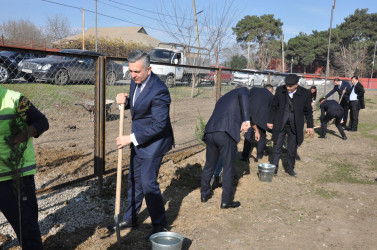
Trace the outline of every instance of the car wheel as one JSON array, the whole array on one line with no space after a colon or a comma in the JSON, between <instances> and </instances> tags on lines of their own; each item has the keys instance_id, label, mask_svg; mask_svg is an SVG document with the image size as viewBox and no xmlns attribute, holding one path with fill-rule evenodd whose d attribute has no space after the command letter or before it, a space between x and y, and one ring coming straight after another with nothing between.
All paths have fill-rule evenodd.
<instances>
[{"instance_id":1,"label":"car wheel","mask_svg":"<svg viewBox=\"0 0 377 250\"><path fill-rule=\"evenodd\" d=\"M7 68L7 67L2 64L0 64L0 83L2 83L6 82L9 78L10 73L9 72Z\"/></svg>"},{"instance_id":2,"label":"car wheel","mask_svg":"<svg viewBox=\"0 0 377 250\"><path fill-rule=\"evenodd\" d=\"M35 82L35 78L31 75L24 75L23 77L27 82L32 83L30 82Z\"/></svg>"},{"instance_id":3,"label":"car wheel","mask_svg":"<svg viewBox=\"0 0 377 250\"><path fill-rule=\"evenodd\" d=\"M128 70L125 75L125 79L131 79L130 73L129 70Z\"/></svg>"},{"instance_id":4,"label":"car wheel","mask_svg":"<svg viewBox=\"0 0 377 250\"><path fill-rule=\"evenodd\" d=\"M116 81L116 73L112 71L108 73L106 79L107 86L108 85L114 85Z\"/></svg>"},{"instance_id":5,"label":"car wheel","mask_svg":"<svg viewBox=\"0 0 377 250\"><path fill-rule=\"evenodd\" d=\"M165 83L167 87L173 87L174 85L174 76L172 75L168 75L165 80Z\"/></svg>"},{"instance_id":6,"label":"car wheel","mask_svg":"<svg viewBox=\"0 0 377 250\"><path fill-rule=\"evenodd\" d=\"M61 69L55 74L54 83L57 85L64 85L68 83L69 79L69 75L67 70L65 69Z\"/></svg>"}]
</instances>

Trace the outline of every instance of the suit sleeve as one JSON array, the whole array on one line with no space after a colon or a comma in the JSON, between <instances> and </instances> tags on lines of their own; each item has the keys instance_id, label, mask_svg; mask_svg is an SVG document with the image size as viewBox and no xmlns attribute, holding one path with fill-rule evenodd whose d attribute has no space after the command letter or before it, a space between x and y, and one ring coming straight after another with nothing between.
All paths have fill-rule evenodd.
<instances>
[{"instance_id":1,"label":"suit sleeve","mask_svg":"<svg viewBox=\"0 0 377 250\"><path fill-rule=\"evenodd\" d=\"M155 96L152 101L151 106L151 110L152 122L150 122L148 126L144 127L140 132L136 131L134 134L137 140L138 144L143 144L154 138L158 137L162 133L163 133L168 125L169 121L169 106L171 102L169 92L167 88L162 88Z\"/></svg>"},{"instance_id":2,"label":"suit sleeve","mask_svg":"<svg viewBox=\"0 0 377 250\"><path fill-rule=\"evenodd\" d=\"M238 92L238 96L239 104L243 121L248 121L252 122L252 120L250 114L249 105L250 107L250 102L248 93L247 89L246 91L241 90Z\"/></svg>"},{"instance_id":3,"label":"suit sleeve","mask_svg":"<svg viewBox=\"0 0 377 250\"><path fill-rule=\"evenodd\" d=\"M309 90L307 93L308 93L306 97L304 109L304 114L307 121L307 128L313 128L314 126L313 115L311 103L311 98Z\"/></svg>"},{"instance_id":4,"label":"suit sleeve","mask_svg":"<svg viewBox=\"0 0 377 250\"><path fill-rule=\"evenodd\" d=\"M269 116L268 121L268 123L274 124L274 118L276 115L276 113L279 107L279 100L276 94L275 95L272 100L270 108Z\"/></svg>"}]
</instances>

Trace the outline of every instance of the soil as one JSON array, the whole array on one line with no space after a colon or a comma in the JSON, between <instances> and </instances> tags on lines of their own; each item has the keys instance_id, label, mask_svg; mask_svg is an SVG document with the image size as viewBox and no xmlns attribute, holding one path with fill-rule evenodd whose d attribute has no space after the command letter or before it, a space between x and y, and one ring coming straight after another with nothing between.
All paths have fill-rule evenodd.
<instances>
[{"instance_id":1,"label":"soil","mask_svg":"<svg viewBox=\"0 0 377 250\"><path fill-rule=\"evenodd\" d=\"M269 182L261 182L258 178L258 163L269 163L267 154L258 162L255 162L256 150L254 146L249 163L236 160L237 178L234 185L235 193L234 199L241 202L241 207L234 209L220 209L221 188L215 189L213 197L206 203L200 203L200 181L202 169L205 163L205 146L198 146L194 136L187 133L195 130L199 110L206 122L213 109L214 103L212 99L198 99L176 102L171 112L177 145L176 151L181 148L195 145L183 151L169 154L164 158L159 174L159 181L165 202L166 213L171 231L184 235L183 249L375 249L377 245L375 234L377 226L377 165L376 161L377 145L377 91L366 91L366 109L360 111L359 132L346 132L349 139L343 142L334 124L328 126L328 139L318 139L319 128L314 136L307 136L298 150L300 158L296 163L297 177L291 177L281 171ZM93 129L85 119L75 119L75 112L86 112L78 109L67 116L67 121L55 119L51 113L50 126L55 127L36 141L36 148L39 171L37 177L37 188L43 188L93 173ZM106 216L102 223L95 225L87 225L72 232L61 231L54 235L44 234L43 239L45 249L118 249L116 233L110 233L106 228L113 220L116 175L109 175L104 178L103 192L100 200L96 200ZM139 218L139 228L131 230L127 229L121 231L123 249L151 249L151 244L144 239L151 230L151 222L144 202ZM111 113L114 119L107 122L106 143L106 169L114 169L117 163L117 153L114 140L118 132L118 112L114 110ZM123 185L122 193L123 209L127 186ZM124 164L128 164L128 150L124 150ZM265 149L267 153L271 150L272 145L270 141ZM242 140L237 147L241 153L243 145ZM96 181L91 181L92 189L96 189ZM126 184L127 170L122 182ZM313 117L318 118L319 114L316 110ZM129 118L125 126L129 128Z\"/></svg>"}]
</instances>

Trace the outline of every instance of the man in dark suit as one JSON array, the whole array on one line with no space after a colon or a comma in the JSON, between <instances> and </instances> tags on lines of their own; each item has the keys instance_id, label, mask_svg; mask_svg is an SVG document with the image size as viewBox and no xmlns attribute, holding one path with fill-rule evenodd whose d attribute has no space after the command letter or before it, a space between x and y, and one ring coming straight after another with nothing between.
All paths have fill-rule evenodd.
<instances>
[{"instance_id":1,"label":"man in dark suit","mask_svg":"<svg viewBox=\"0 0 377 250\"><path fill-rule=\"evenodd\" d=\"M171 101L169 91L165 84L151 71L150 62L150 57L145 51L137 50L128 55L129 69L131 76L130 95L123 93L118 94L116 99L118 104L126 103L126 109L130 108L132 119L132 125L131 134L116 138L118 149L130 144L131 148L130 170L128 177L128 203L124 215L123 220L120 224L120 228L133 227L137 227L137 216L141 208L142 203L144 196L146 201L147 207L153 226L152 233L166 231L167 225L163 200L157 179L159 170L163 156L171 149L174 142L173 133L169 115L169 108Z\"/></svg>"},{"instance_id":2,"label":"man in dark suit","mask_svg":"<svg viewBox=\"0 0 377 250\"><path fill-rule=\"evenodd\" d=\"M286 136L288 135L287 140L287 149L288 153L287 158L288 165L285 170L290 176L297 176L294 170L297 148L303 141L304 119L305 116L307 123L307 132L310 136L314 133L313 128L313 120L310 91L298 85L299 79L298 75L292 74L288 74L285 78L285 85L277 87L271 106L269 118L267 125L268 128L273 130L272 135L272 139L274 143L271 159L271 164L276 165L275 174L278 172L278 165L280 158L283 144Z\"/></svg>"},{"instance_id":3,"label":"man in dark suit","mask_svg":"<svg viewBox=\"0 0 377 250\"><path fill-rule=\"evenodd\" d=\"M240 202L233 200L233 181L235 173L234 164L237 152L237 144L240 140L240 131L245 132L251 127L252 120L250 114L250 93L248 89L244 87L232 90L220 98L216 104L213 112L205 128L203 139L206 144L206 162L202 173L201 182L201 201L206 203L213 193L210 185L210 181L218 162L219 157L221 157L223 166L223 177L222 186L223 190L220 208L224 209L229 208L234 208L240 206ZM259 132L256 125L252 125L256 132L255 138L259 141Z\"/></svg>"},{"instance_id":4,"label":"man in dark suit","mask_svg":"<svg viewBox=\"0 0 377 250\"><path fill-rule=\"evenodd\" d=\"M348 93L350 97L350 121L348 129L349 131L353 132L357 131L358 124L359 110L365 108L364 95L365 91L363 85L358 81L358 77L356 76L351 77L352 87Z\"/></svg>"},{"instance_id":5,"label":"man in dark suit","mask_svg":"<svg viewBox=\"0 0 377 250\"><path fill-rule=\"evenodd\" d=\"M326 99L332 95L336 92L337 92L339 96L339 101L342 96L343 93L343 97L340 103L344 111L343 118L342 126L346 126L348 118L349 102L349 93L346 92L351 90L351 86L348 81L343 81L338 78L337 77L334 81L334 87L325 97Z\"/></svg>"},{"instance_id":6,"label":"man in dark suit","mask_svg":"<svg viewBox=\"0 0 377 250\"><path fill-rule=\"evenodd\" d=\"M266 131L268 130L267 125L269 114L270 107L273 99L273 89L272 85L268 84L264 88L260 88L254 87L250 90L250 96L251 102L250 109L250 113L252 117L258 128L260 134L260 138L257 144L257 156L256 161L259 161L263 156L266 143ZM242 155L239 159L243 161L248 161L251 151L251 142L254 137L254 130L250 129L247 133L244 134L244 145Z\"/></svg>"},{"instance_id":7,"label":"man in dark suit","mask_svg":"<svg viewBox=\"0 0 377 250\"><path fill-rule=\"evenodd\" d=\"M321 98L320 101L320 105L321 113L320 117L321 125L321 134L320 138L324 138L323 139L327 138L326 134L327 132L327 123L333 119L334 117L335 119L335 124L339 131L341 135L343 140L346 140L347 138L341 125L341 121L343 116L344 111L342 107L337 101L333 100L326 100L326 98Z\"/></svg>"}]
</instances>

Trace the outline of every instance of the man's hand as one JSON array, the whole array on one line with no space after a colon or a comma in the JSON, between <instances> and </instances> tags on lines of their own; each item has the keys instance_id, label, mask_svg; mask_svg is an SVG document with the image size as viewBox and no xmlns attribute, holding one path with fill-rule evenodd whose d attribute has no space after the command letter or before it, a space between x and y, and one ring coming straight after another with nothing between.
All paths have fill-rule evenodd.
<instances>
[{"instance_id":1,"label":"man's hand","mask_svg":"<svg viewBox=\"0 0 377 250\"><path fill-rule=\"evenodd\" d=\"M240 131L243 132L247 132L250 128L251 127L250 122L243 122L241 126L241 127Z\"/></svg>"},{"instance_id":2,"label":"man's hand","mask_svg":"<svg viewBox=\"0 0 377 250\"><path fill-rule=\"evenodd\" d=\"M260 134L259 130L256 125L253 126L254 132L254 139L258 142L260 139Z\"/></svg>"},{"instance_id":3,"label":"man's hand","mask_svg":"<svg viewBox=\"0 0 377 250\"><path fill-rule=\"evenodd\" d=\"M121 136L116 138L116 143L118 147L118 149L120 149L132 143L130 136L131 135L124 135L126 136Z\"/></svg>"},{"instance_id":4,"label":"man's hand","mask_svg":"<svg viewBox=\"0 0 377 250\"><path fill-rule=\"evenodd\" d=\"M119 93L118 95L117 93L116 100L117 104L125 104L127 100L128 96L128 94L126 93Z\"/></svg>"},{"instance_id":5,"label":"man's hand","mask_svg":"<svg viewBox=\"0 0 377 250\"><path fill-rule=\"evenodd\" d=\"M314 129L312 128L307 128L307 131L308 135L313 135L314 133Z\"/></svg>"},{"instance_id":6,"label":"man's hand","mask_svg":"<svg viewBox=\"0 0 377 250\"><path fill-rule=\"evenodd\" d=\"M270 129L273 129L273 124L269 123L267 123L267 127Z\"/></svg>"}]
</instances>

